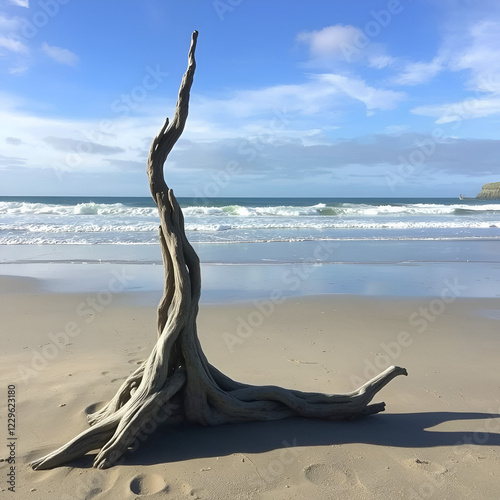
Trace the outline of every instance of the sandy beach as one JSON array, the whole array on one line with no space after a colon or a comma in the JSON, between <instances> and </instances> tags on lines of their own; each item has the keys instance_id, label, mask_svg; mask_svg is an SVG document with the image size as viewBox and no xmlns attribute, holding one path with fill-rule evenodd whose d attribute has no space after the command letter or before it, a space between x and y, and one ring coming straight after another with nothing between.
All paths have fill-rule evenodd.
<instances>
[{"instance_id":1,"label":"sandy beach","mask_svg":"<svg viewBox=\"0 0 500 500\"><path fill-rule=\"evenodd\" d=\"M381 391L376 401L386 401L386 412L349 422L312 421L298 418L266 423L237 424L206 428L190 425L160 427L145 437L136 451L128 454L122 464L104 471L91 468L92 453L69 466L47 471L32 471L27 463L63 444L87 427L85 415L113 396L121 381L148 355L155 341L155 315L157 294L120 289L118 280L97 292L55 293L45 291L42 280L26 277L5 276L0 279L2 329L1 376L4 397L1 403L2 431L7 436L7 389L15 386L15 441L1 453L5 460L13 448L15 461L15 490L18 498L103 499L165 498L232 499L489 499L497 498L500 481L500 386L498 321L500 317L498 299L461 297L459 284L450 279L438 295L414 298L337 295L262 298L244 303L202 304L199 316L199 336L210 361L233 378L256 384L276 384L299 389L335 393L349 392L393 363L407 368L410 376L397 378ZM1 461L2 494L8 495L11 463Z\"/></svg>"},{"instance_id":2,"label":"sandy beach","mask_svg":"<svg viewBox=\"0 0 500 500\"><path fill-rule=\"evenodd\" d=\"M499 2L310 2L196 2L120 2L89 2L8 0L0 6L0 289L0 500L469 500L500 500L500 177L498 123L500 112L500 15Z\"/></svg>"}]
</instances>

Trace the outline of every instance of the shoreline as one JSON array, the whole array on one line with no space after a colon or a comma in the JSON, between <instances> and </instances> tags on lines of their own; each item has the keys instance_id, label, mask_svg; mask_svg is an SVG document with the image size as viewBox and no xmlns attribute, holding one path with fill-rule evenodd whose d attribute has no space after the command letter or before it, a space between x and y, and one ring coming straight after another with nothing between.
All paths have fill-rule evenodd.
<instances>
[{"instance_id":1,"label":"shoreline","mask_svg":"<svg viewBox=\"0 0 500 500\"><path fill-rule=\"evenodd\" d=\"M438 297L448 289L453 288L459 297L500 298L500 262L429 262L325 263L306 260L302 262L286 263L269 262L246 264L241 263L201 264L202 282L201 303L227 303L269 299L275 295L285 298L321 295L342 295L384 297ZM70 293L115 292L130 292L160 298L163 288L163 267L158 265L121 263L81 264L55 263L30 263L26 264L0 264L0 291L7 293L18 293L18 283L23 281L42 293L66 294Z\"/></svg>"},{"instance_id":2,"label":"shoreline","mask_svg":"<svg viewBox=\"0 0 500 500\"><path fill-rule=\"evenodd\" d=\"M406 367L410 373L386 386L377 398L386 402L386 412L347 423L293 419L267 423L233 424L210 428L186 425L148 435L136 453L128 454L123 465L104 471L89 468L91 456L52 471L31 471L26 463L60 445L86 428L85 413L112 397L122 380L148 355L156 339L156 300L145 299L141 291L116 291L112 296L93 293L42 293L29 279L1 278L0 311L3 322L1 385L16 384L19 431L16 477L18 491L36 500L53 497L114 499L118 496L131 500L142 495L163 499L167 491L173 498L234 499L287 499L291 498L346 499L452 498L460 500L495 498L495 478L500 464L500 412L498 358L498 299L454 296L388 297L333 294L231 304L201 304L198 321L200 340L210 362L235 379L254 384L275 384L305 390L342 393L349 392L391 363ZM8 463L0 462L2 474Z\"/></svg>"},{"instance_id":3,"label":"shoreline","mask_svg":"<svg viewBox=\"0 0 500 500\"><path fill-rule=\"evenodd\" d=\"M500 297L500 240L448 241L308 241L291 243L211 244L194 245L201 259L202 283L202 304L267 300L272 296L293 297L320 295L350 295L396 297L438 297L451 286L459 287L461 297ZM143 293L144 297L162 293L163 287L163 272L159 247L154 245L1 245L0 276L27 279L42 292L61 293L83 292L88 293L118 288L122 291ZM0 284L6 292L16 293L16 288Z\"/></svg>"},{"instance_id":4,"label":"shoreline","mask_svg":"<svg viewBox=\"0 0 500 500\"><path fill-rule=\"evenodd\" d=\"M500 237L435 239L429 238L395 239L345 239L338 237L321 239L290 241L214 242L192 242L193 247L198 254L202 263L209 264L221 264L292 263L315 260L325 263L388 263L412 261L417 262L499 262ZM67 263L117 263L163 265L159 246L156 241L154 244L80 244L0 245L0 266L5 265L38 263L42 264Z\"/></svg>"}]
</instances>

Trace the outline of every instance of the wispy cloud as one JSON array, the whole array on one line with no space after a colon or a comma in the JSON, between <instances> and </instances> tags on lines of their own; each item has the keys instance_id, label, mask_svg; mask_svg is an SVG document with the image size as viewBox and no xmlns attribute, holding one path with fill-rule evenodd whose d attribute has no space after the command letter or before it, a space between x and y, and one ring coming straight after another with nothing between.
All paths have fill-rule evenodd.
<instances>
[{"instance_id":1,"label":"wispy cloud","mask_svg":"<svg viewBox=\"0 0 500 500\"><path fill-rule=\"evenodd\" d=\"M18 166L23 165L27 162L25 158L6 156L0 154L0 166L3 167L14 167Z\"/></svg>"},{"instance_id":2,"label":"wispy cloud","mask_svg":"<svg viewBox=\"0 0 500 500\"><path fill-rule=\"evenodd\" d=\"M285 179L305 181L318 176L323 176L330 181L339 174L346 178L353 178L360 175L365 179L369 175L378 176L381 184L385 182L385 174L401 166L402 159L411 157L412 153L424 144L433 144L434 152L426 158L426 162L415 167L415 176L427 179L432 175L447 174L470 176L500 174L500 166L496 160L500 154L500 140L449 139L444 142L439 142L430 134L408 132L397 134L381 134L337 141L328 144L306 145L301 140L276 140L272 142L247 141L246 146L242 151L241 140L236 139L216 141L211 143L201 143L189 142L186 147L173 152L172 160L186 171L198 167L198 175L213 174L222 171L231 162L237 161L239 166L239 176L260 175L268 182ZM405 179L411 183L413 179Z\"/></svg>"},{"instance_id":3,"label":"wispy cloud","mask_svg":"<svg viewBox=\"0 0 500 500\"><path fill-rule=\"evenodd\" d=\"M387 110L395 108L397 104L406 98L406 93L374 88L361 79L351 78L343 75L327 74L322 74L317 77L319 81L329 84L340 90L346 95L365 104L369 114L376 110Z\"/></svg>"},{"instance_id":4,"label":"wispy cloud","mask_svg":"<svg viewBox=\"0 0 500 500\"><path fill-rule=\"evenodd\" d=\"M76 152L82 155L101 154L107 155L121 153L125 151L123 148L115 146L110 146L83 140L79 140L70 138L48 136L42 139L57 150L65 152Z\"/></svg>"},{"instance_id":5,"label":"wispy cloud","mask_svg":"<svg viewBox=\"0 0 500 500\"><path fill-rule=\"evenodd\" d=\"M382 55L374 55L369 58L368 63L369 66L377 69L381 69L391 65L395 62L394 58L388 55Z\"/></svg>"},{"instance_id":6,"label":"wispy cloud","mask_svg":"<svg viewBox=\"0 0 500 500\"><path fill-rule=\"evenodd\" d=\"M296 36L297 41L304 43L308 45L311 57L321 59L327 57L346 58L347 56L349 47L354 45L361 34L361 30L351 25L338 25L328 26L320 30L306 31L301 32Z\"/></svg>"},{"instance_id":7,"label":"wispy cloud","mask_svg":"<svg viewBox=\"0 0 500 500\"><path fill-rule=\"evenodd\" d=\"M296 36L296 41L308 47L310 59L307 64L309 67L330 68L341 62L347 63L360 62L365 63L369 66L377 69L381 69L392 64L394 59L386 53L382 44L374 42L360 29L352 25L344 25L338 24L325 27L320 30L302 31Z\"/></svg>"},{"instance_id":8,"label":"wispy cloud","mask_svg":"<svg viewBox=\"0 0 500 500\"><path fill-rule=\"evenodd\" d=\"M441 56L437 56L428 62L414 62L408 63L401 73L394 79L395 83L401 85L416 85L429 82L431 80L445 68L445 59Z\"/></svg>"},{"instance_id":9,"label":"wispy cloud","mask_svg":"<svg viewBox=\"0 0 500 500\"><path fill-rule=\"evenodd\" d=\"M106 159L105 161L110 165L121 171L127 172L131 171L132 172L143 172L145 168L145 162L136 161L130 160Z\"/></svg>"},{"instance_id":10,"label":"wispy cloud","mask_svg":"<svg viewBox=\"0 0 500 500\"><path fill-rule=\"evenodd\" d=\"M18 65L20 66L14 66L8 69L9 74L16 75L20 75L25 74L28 70L29 69L28 66L22 65Z\"/></svg>"},{"instance_id":11,"label":"wispy cloud","mask_svg":"<svg viewBox=\"0 0 500 500\"><path fill-rule=\"evenodd\" d=\"M10 17L5 14L0 12L0 29L3 34L15 32L21 28L21 19L18 17Z\"/></svg>"},{"instance_id":12,"label":"wispy cloud","mask_svg":"<svg viewBox=\"0 0 500 500\"><path fill-rule=\"evenodd\" d=\"M42 45L42 49L45 54L55 61L61 64L71 66L75 66L79 60L78 56L67 49L54 46L50 46L45 41Z\"/></svg>"},{"instance_id":13,"label":"wispy cloud","mask_svg":"<svg viewBox=\"0 0 500 500\"><path fill-rule=\"evenodd\" d=\"M29 8L29 0L10 0L8 1L12 4L20 7Z\"/></svg>"},{"instance_id":14,"label":"wispy cloud","mask_svg":"<svg viewBox=\"0 0 500 500\"><path fill-rule=\"evenodd\" d=\"M8 73L12 75L19 75L25 73L27 69L26 63L29 58L30 50L28 40L24 39L21 34L23 23L22 18L17 16L10 16L5 13L0 12L0 61Z\"/></svg>"},{"instance_id":15,"label":"wispy cloud","mask_svg":"<svg viewBox=\"0 0 500 500\"><path fill-rule=\"evenodd\" d=\"M244 131L252 134L252 126L277 129L285 127L289 130L299 129L301 130L321 127L327 129L341 125L338 121L343 111L356 101L363 103L369 115L378 110L383 111L393 109L407 97L405 93L375 87L366 83L363 79L333 73L309 74L304 82L293 84L276 85L258 89L239 90L224 98L216 99L196 95L193 99L193 116L195 124L191 123L201 132L205 132L208 137L222 138L221 132L214 121L215 116L219 124L226 123L227 137L232 137ZM202 124L208 125L208 129L202 130ZM283 119L288 123L276 124Z\"/></svg>"},{"instance_id":16,"label":"wispy cloud","mask_svg":"<svg viewBox=\"0 0 500 500\"><path fill-rule=\"evenodd\" d=\"M20 54L24 54L28 53L28 47L20 41L10 37L0 36L0 49L2 48L12 52Z\"/></svg>"},{"instance_id":17,"label":"wispy cloud","mask_svg":"<svg viewBox=\"0 0 500 500\"><path fill-rule=\"evenodd\" d=\"M440 124L459 122L463 120L479 118L500 114L500 96L494 96L479 98L472 98L461 101L437 105L420 106L412 109L411 112L418 115L427 116L436 118L435 123Z\"/></svg>"},{"instance_id":18,"label":"wispy cloud","mask_svg":"<svg viewBox=\"0 0 500 500\"><path fill-rule=\"evenodd\" d=\"M205 121L198 117L193 124L191 116L187 133L169 157L169 178L189 195L193 189L223 170L231 162L238 162L239 169L230 188L245 190L250 179L257 176L265 181L267 187L279 190L279 183L308 182L312 179L321 185L320 178L327 184L340 176L345 182L357 185L368 177L382 188L386 185L386 172L391 169L397 169L401 162L401 155L407 157L424 142L435 144L435 150L418 169L419 176L425 174L427 179L433 175L481 175L500 174L500 168L496 160L500 155L500 140L454 140L438 143L429 134L401 133L402 128L383 134L334 141L323 138L322 142L311 143L297 128L297 123L289 123L284 129L273 132L269 136L245 135L243 129L235 130L230 138L224 138L223 124ZM2 148L1 168L13 171L22 164L32 170L53 169L45 175L56 179L54 172L64 175L65 182L83 175L89 180L95 172L108 177L120 170L124 176L142 175L147 154L147 142L156 133L158 125L153 115L120 120L113 124L111 135L99 133L99 123L65 119L44 118L19 112L0 110L0 135L7 137ZM380 95L362 83L356 90L351 80L328 82L329 86L349 85L357 100L366 100L366 106L372 106L370 98L380 106ZM217 125L221 127L219 136L209 136L209 128ZM393 96L389 96L384 106L393 105ZM196 181L186 179L189 172L196 176ZM213 139L209 141L198 140L199 136ZM193 133L193 125L201 130Z\"/></svg>"},{"instance_id":19,"label":"wispy cloud","mask_svg":"<svg viewBox=\"0 0 500 500\"><path fill-rule=\"evenodd\" d=\"M5 138L6 143L14 145L18 145L22 144L23 141L19 138L15 137L11 137L9 136Z\"/></svg>"},{"instance_id":20,"label":"wispy cloud","mask_svg":"<svg viewBox=\"0 0 500 500\"><path fill-rule=\"evenodd\" d=\"M463 72L465 79L464 90L472 93L466 98L452 102L437 104L417 106L410 111L414 114L432 117L437 124L443 124L500 115L500 62L496 56L500 51L500 22L482 19L474 22L469 26L464 27L462 36L460 40L454 38L456 45L455 49L448 58L442 57L437 57L428 64L414 65L413 70L401 75L400 79L407 79L406 83L423 81L445 68L449 71L456 72Z\"/></svg>"},{"instance_id":21,"label":"wispy cloud","mask_svg":"<svg viewBox=\"0 0 500 500\"><path fill-rule=\"evenodd\" d=\"M77 117L46 116L44 104L21 98L13 94L0 91L0 137L11 138L4 141L1 149L2 154L10 156L24 156L26 160L26 167L34 169L51 168L51 164L66 165L73 171L101 171L106 158L112 157L121 160L142 161L146 160L150 140L156 133L164 117L158 113L158 108L146 112L140 116L127 117L109 115L104 129L102 116L91 119L81 119ZM143 137L148 137L147 145L143 143ZM171 107L163 104L163 109Z\"/></svg>"},{"instance_id":22,"label":"wispy cloud","mask_svg":"<svg viewBox=\"0 0 500 500\"><path fill-rule=\"evenodd\" d=\"M466 43L461 49L456 51L454 56L451 60L450 65L451 70L459 71L463 70L469 72L468 86L469 90L476 90L484 92L500 92L500 61L497 56L500 51L500 22L487 20L483 20L472 24L468 29L464 38Z\"/></svg>"}]
</instances>

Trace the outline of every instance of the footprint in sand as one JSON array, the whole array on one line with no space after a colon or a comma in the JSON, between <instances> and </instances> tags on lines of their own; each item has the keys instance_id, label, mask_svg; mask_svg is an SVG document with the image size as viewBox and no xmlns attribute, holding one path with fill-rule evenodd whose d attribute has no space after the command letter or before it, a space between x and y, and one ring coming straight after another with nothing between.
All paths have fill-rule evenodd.
<instances>
[{"instance_id":1,"label":"footprint in sand","mask_svg":"<svg viewBox=\"0 0 500 500\"><path fill-rule=\"evenodd\" d=\"M95 413L97 411L103 407L107 403L103 401L101 401L96 403L95 403L88 406L84 409L85 414L88 415Z\"/></svg>"},{"instance_id":2,"label":"footprint in sand","mask_svg":"<svg viewBox=\"0 0 500 500\"><path fill-rule=\"evenodd\" d=\"M342 489L351 487L356 484L355 474L346 467L339 464L325 464L319 463L317 464L312 464L304 468L304 473L307 480L314 484L321 486L329 486Z\"/></svg>"},{"instance_id":3,"label":"footprint in sand","mask_svg":"<svg viewBox=\"0 0 500 500\"><path fill-rule=\"evenodd\" d=\"M196 493L196 491L187 483L183 483L180 489L183 494L193 498L195 500L200 498Z\"/></svg>"},{"instance_id":4,"label":"footprint in sand","mask_svg":"<svg viewBox=\"0 0 500 500\"><path fill-rule=\"evenodd\" d=\"M129 484L130 490L134 494L143 496L148 495L152 495L160 492L167 493L169 492L170 488L166 483L162 476L155 474L139 474L132 479Z\"/></svg>"},{"instance_id":5,"label":"footprint in sand","mask_svg":"<svg viewBox=\"0 0 500 500\"><path fill-rule=\"evenodd\" d=\"M425 459L412 458L403 461L404 465L409 468L416 468L427 472L428 473L433 473L439 475L446 473L449 470L442 465L436 462L436 463L430 461Z\"/></svg>"},{"instance_id":6,"label":"footprint in sand","mask_svg":"<svg viewBox=\"0 0 500 500\"><path fill-rule=\"evenodd\" d=\"M92 499L103 492L104 491L100 488L94 488L88 492L85 497L85 500L90 500Z\"/></svg>"},{"instance_id":7,"label":"footprint in sand","mask_svg":"<svg viewBox=\"0 0 500 500\"><path fill-rule=\"evenodd\" d=\"M144 361L143 359L133 358L128 361L128 365L129 364L141 365Z\"/></svg>"}]
</instances>

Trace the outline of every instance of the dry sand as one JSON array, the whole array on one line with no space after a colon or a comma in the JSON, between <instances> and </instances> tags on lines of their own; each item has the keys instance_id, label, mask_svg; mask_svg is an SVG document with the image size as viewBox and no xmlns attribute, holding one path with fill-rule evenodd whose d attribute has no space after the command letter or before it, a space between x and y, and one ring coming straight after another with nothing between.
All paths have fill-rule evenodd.
<instances>
[{"instance_id":1,"label":"dry sand","mask_svg":"<svg viewBox=\"0 0 500 500\"><path fill-rule=\"evenodd\" d=\"M145 437L137 452L128 454L123 463L105 471L92 469L92 455L68 466L49 471L31 471L28 462L60 446L87 427L85 414L112 397L121 382L149 353L155 341L155 297L130 293L109 295L43 293L37 280L4 278L0 280L0 312L2 320L1 379L1 436L8 442L7 399L9 384L15 384L16 413L15 446L15 494L8 493L10 463L0 462L2 498L36 499L274 499L498 499L500 490L500 439L499 302L494 299L435 298L399 299L333 295L285 300L282 304L203 305L199 317L199 334L206 353L213 364L234 378L254 384L272 383L300 389L327 392L349 392L391 363L407 367L410 376L396 378L376 398L387 402L386 412L347 423L295 419L204 428L193 425L161 428ZM0 456L8 456L9 448L4 446Z\"/></svg>"}]
</instances>

